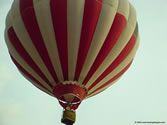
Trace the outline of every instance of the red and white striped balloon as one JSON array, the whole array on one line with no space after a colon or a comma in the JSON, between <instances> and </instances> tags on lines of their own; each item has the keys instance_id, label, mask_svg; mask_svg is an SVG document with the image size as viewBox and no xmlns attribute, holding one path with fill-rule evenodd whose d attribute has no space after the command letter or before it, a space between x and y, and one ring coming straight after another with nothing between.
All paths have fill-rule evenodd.
<instances>
[{"instance_id":1,"label":"red and white striped balloon","mask_svg":"<svg viewBox=\"0 0 167 125\"><path fill-rule=\"evenodd\" d=\"M95 95L101 92L110 86L120 78L127 69L128 69L132 62L139 44L139 40L138 29L136 21L136 12L132 5L126 0L14 0L14 1L6 19L6 26L5 37L11 58L23 76L41 90L49 94L58 98L62 106L65 107L63 101L73 103L80 103L82 100ZM72 107L75 109L78 107Z\"/></svg>"}]
</instances>

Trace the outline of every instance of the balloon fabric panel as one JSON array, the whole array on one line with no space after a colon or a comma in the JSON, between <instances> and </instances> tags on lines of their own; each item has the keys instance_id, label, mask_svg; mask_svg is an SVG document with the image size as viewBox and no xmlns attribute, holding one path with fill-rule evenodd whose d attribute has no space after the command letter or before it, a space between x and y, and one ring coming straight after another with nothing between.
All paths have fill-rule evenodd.
<instances>
[{"instance_id":1,"label":"balloon fabric panel","mask_svg":"<svg viewBox=\"0 0 167 125\"><path fill-rule=\"evenodd\" d=\"M101 0L81 0L76 2L75 0L16 0L13 4L11 9L8 14L6 21L6 26L5 37L11 58L20 72L22 73L24 77L37 87L48 94L56 97L61 102L60 104L65 108L67 105L62 104L62 102L71 103L76 103L79 99L79 104L72 106L75 110L83 100L89 97L91 97L103 91L119 79L131 65L135 55L139 43L138 26L136 22L136 12L132 5L126 0L110 0L106 2ZM68 91L62 91L63 87ZM76 93L79 89L81 92ZM60 90L56 87L62 88Z\"/></svg>"}]
</instances>

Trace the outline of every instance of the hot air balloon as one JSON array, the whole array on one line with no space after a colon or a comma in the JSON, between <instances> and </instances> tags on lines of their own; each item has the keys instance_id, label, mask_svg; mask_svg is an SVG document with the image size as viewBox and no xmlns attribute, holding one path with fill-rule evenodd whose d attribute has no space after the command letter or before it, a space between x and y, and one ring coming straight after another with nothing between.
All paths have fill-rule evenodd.
<instances>
[{"instance_id":1,"label":"hot air balloon","mask_svg":"<svg viewBox=\"0 0 167 125\"><path fill-rule=\"evenodd\" d=\"M91 97L105 90L119 79L129 67L133 60L139 44L138 26L136 19L136 12L133 6L126 0L14 0L14 1L6 19L5 40L12 60L22 75L34 85L41 90L52 96L56 97L61 105L64 109L64 112L62 122L66 124L73 124L75 121L75 111L83 100Z\"/></svg>"}]
</instances>

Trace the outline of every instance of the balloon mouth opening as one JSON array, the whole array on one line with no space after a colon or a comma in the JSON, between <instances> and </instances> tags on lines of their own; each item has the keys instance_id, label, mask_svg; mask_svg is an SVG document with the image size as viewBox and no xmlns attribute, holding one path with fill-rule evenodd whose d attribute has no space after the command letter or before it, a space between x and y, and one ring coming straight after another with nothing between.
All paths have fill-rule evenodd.
<instances>
[{"instance_id":1,"label":"balloon mouth opening","mask_svg":"<svg viewBox=\"0 0 167 125\"><path fill-rule=\"evenodd\" d=\"M76 104L81 103L81 98L80 100L79 96L73 94L73 93L70 93L60 96L58 100L60 101L58 102L61 102L65 104Z\"/></svg>"},{"instance_id":2,"label":"balloon mouth opening","mask_svg":"<svg viewBox=\"0 0 167 125\"><path fill-rule=\"evenodd\" d=\"M53 92L55 96L59 101L60 102L66 104L66 103L70 104L74 104L81 103L81 101L85 99L87 95L87 89L79 85L77 85L77 82L65 81L66 82L62 82L58 83L55 87L54 85Z\"/></svg>"}]
</instances>

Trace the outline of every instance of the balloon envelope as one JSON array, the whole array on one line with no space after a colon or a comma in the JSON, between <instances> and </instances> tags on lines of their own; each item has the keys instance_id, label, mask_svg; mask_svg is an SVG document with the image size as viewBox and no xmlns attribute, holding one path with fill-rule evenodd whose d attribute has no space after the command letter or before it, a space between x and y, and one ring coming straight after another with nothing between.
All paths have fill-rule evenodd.
<instances>
[{"instance_id":1,"label":"balloon envelope","mask_svg":"<svg viewBox=\"0 0 167 125\"><path fill-rule=\"evenodd\" d=\"M76 109L81 101L97 94L103 91L119 79L130 66L137 50L139 41L138 28L136 21L136 12L132 5L126 0L14 0L14 1L6 19L6 24L5 37L11 58L22 75L38 88L47 93L58 98L61 105L65 108L67 103L72 103L71 108Z\"/></svg>"}]
</instances>

